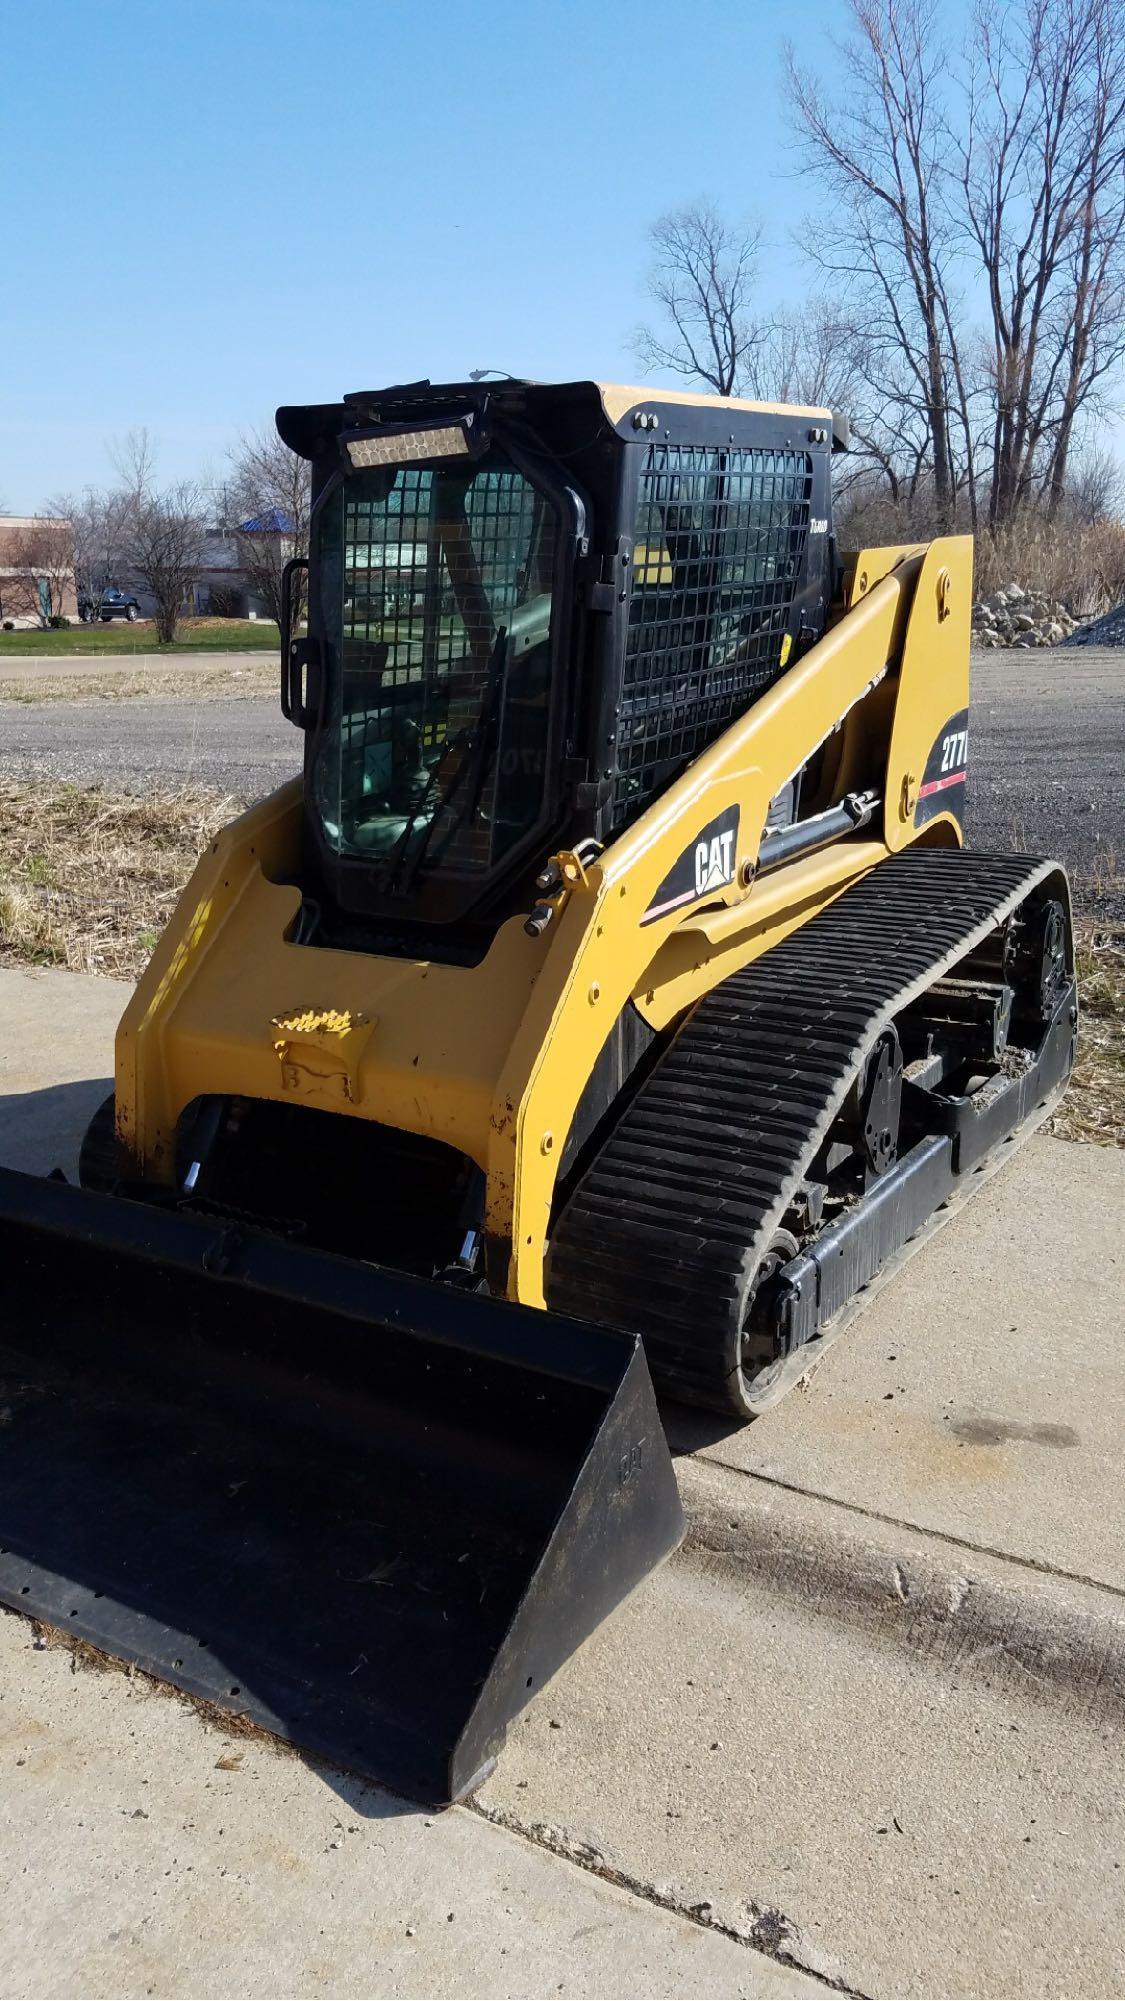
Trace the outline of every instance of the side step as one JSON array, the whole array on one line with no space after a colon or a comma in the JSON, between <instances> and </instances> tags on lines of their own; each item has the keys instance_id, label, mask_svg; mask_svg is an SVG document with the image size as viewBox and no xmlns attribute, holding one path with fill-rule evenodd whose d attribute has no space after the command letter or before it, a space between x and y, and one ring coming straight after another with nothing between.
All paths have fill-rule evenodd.
<instances>
[{"instance_id":1,"label":"side step","mask_svg":"<svg viewBox=\"0 0 1125 2001\"><path fill-rule=\"evenodd\" d=\"M440 1804L470 1791L496 1758L508 1722L682 1535L681 1503L638 1340L292 1246L255 1231L220 1231L207 1220L0 1169L0 1599L409 1796Z\"/></svg>"}]
</instances>

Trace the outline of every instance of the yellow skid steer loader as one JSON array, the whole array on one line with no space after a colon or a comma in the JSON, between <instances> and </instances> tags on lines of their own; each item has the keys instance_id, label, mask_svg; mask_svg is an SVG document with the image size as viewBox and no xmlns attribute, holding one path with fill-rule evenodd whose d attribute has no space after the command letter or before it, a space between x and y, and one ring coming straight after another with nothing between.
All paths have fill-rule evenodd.
<instances>
[{"instance_id":1,"label":"yellow skid steer loader","mask_svg":"<svg viewBox=\"0 0 1125 2001\"><path fill-rule=\"evenodd\" d=\"M417 384L278 412L280 436L313 467L311 551L287 576L287 603L308 592L307 627L282 632L282 709L304 735L304 774L229 826L203 857L120 1023L114 1091L82 1147L81 1186L0 1174L4 1319L0 1343L0 1597L415 1796L448 1800L477 1784L518 1708L680 1537L681 1511L653 1392L746 1419L766 1409L811 1366L865 1296L1011 1149L1061 1093L1074 1057L1076 1006L1067 880L1053 863L964 852L972 551L965 538L841 554L833 527L830 466L847 426L830 412L595 384Z\"/></svg>"}]
</instances>

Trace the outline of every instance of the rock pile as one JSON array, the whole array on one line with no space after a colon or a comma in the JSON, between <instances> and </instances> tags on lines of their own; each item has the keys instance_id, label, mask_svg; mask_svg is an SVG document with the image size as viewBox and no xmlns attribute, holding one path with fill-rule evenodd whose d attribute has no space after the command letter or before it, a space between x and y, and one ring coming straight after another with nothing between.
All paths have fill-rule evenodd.
<instances>
[{"instance_id":1,"label":"rock pile","mask_svg":"<svg viewBox=\"0 0 1125 2001\"><path fill-rule=\"evenodd\" d=\"M1125 605L1120 605L1101 616L1077 628L1064 643L1072 646L1089 645L1103 647L1117 646L1125 648Z\"/></svg>"},{"instance_id":2,"label":"rock pile","mask_svg":"<svg viewBox=\"0 0 1125 2001\"><path fill-rule=\"evenodd\" d=\"M1041 592L1025 590L1016 583L996 590L972 606L972 632L974 644L983 647L1037 648L1054 645L1069 638L1079 625L1064 606Z\"/></svg>"}]
</instances>

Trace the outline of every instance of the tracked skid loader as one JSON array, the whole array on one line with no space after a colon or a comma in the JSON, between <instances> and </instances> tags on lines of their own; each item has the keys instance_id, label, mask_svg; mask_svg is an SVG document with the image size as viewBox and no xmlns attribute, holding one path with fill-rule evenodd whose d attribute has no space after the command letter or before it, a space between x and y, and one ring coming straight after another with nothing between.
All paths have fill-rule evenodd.
<instances>
[{"instance_id":1,"label":"tracked skid loader","mask_svg":"<svg viewBox=\"0 0 1125 2001\"><path fill-rule=\"evenodd\" d=\"M114 1093L86 1135L78 1185L0 1173L0 1598L409 1794L438 1802L464 1795L496 1756L508 1720L681 1536L681 1509L654 1392L743 1421L766 1410L808 1370L871 1292L1046 1113L1069 1076L1077 1020L1068 886L1054 863L964 850L972 549L967 539L841 553L833 526L830 467L847 425L830 412L606 385L402 385L278 413L281 438L313 468L311 552L287 571L281 706L303 735L303 774L223 831L202 858L119 1026Z\"/></svg>"}]
</instances>

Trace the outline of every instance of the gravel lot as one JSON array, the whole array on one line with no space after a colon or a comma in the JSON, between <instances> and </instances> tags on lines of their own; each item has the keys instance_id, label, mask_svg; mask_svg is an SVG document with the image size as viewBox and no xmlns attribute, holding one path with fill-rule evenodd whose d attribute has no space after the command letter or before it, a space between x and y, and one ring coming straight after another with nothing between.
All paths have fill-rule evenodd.
<instances>
[{"instance_id":1,"label":"gravel lot","mask_svg":"<svg viewBox=\"0 0 1125 2001\"><path fill-rule=\"evenodd\" d=\"M1105 915L1125 920L1125 651L1125 647L996 651L974 656L971 691L968 836L978 848L1019 848L1063 859L1086 901Z\"/></svg>"},{"instance_id":2,"label":"gravel lot","mask_svg":"<svg viewBox=\"0 0 1125 2001\"><path fill-rule=\"evenodd\" d=\"M977 847L1021 847L1062 858L1103 913L1125 919L1125 880L1107 883L1125 862L1125 647L994 652L974 656L968 835ZM300 769L301 737L266 699L210 703L185 696L171 700L136 697L125 704L76 702L5 706L0 712L0 772L13 777L36 774L82 783L211 785L247 800L272 788Z\"/></svg>"},{"instance_id":3,"label":"gravel lot","mask_svg":"<svg viewBox=\"0 0 1125 2001\"><path fill-rule=\"evenodd\" d=\"M299 772L303 738L269 698L198 701L186 694L172 699L134 697L116 704L108 701L5 705L0 711L0 772L13 778L39 774L57 780L86 784L98 782L128 787L206 785L250 801Z\"/></svg>"}]
</instances>

